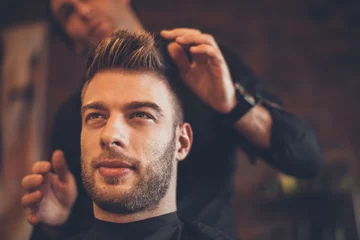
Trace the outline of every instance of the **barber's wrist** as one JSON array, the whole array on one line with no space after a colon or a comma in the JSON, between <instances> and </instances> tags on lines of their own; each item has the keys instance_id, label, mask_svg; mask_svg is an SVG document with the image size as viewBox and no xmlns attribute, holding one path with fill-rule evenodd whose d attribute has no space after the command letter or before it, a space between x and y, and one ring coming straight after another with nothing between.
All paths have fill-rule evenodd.
<instances>
[{"instance_id":1,"label":"barber's wrist","mask_svg":"<svg viewBox=\"0 0 360 240\"><path fill-rule=\"evenodd\" d=\"M222 117L224 122L229 125L233 125L238 121L256 105L256 99L248 93L246 91L239 83L235 83L236 99L236 103L232 110L228 113L223 115Z\"/></svg>"}]
</instances>

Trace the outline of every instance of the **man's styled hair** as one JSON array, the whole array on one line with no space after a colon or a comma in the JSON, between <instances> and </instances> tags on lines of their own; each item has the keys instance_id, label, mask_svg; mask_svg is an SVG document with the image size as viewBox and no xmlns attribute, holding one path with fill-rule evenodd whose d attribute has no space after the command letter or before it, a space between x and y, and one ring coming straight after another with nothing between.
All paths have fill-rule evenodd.
<instances>
[{"instance_id":1,"label":"man's styled hair","mask_svg":"<svg viewBox=\"0 0 360 240\"><path fill-rule=\"evenodd\" d=\"M118 30L112 34L110 38L106 38L99 43L90 56L88 60L86 81L83 88L81 97L83 101L84 95L89 84L97 72L104 70L123 70L138 73L149 73L154 74L159 77L159 80L165 82L172 96L172 102L174 109L176 124L180 123L184 121L184 116L179 88L177 84L179 76L177 69L167 53L165 40L160 39L156 39L155 36L147 32L139 33L130 32L125 30Z\"/></svg>"}]
</instances>

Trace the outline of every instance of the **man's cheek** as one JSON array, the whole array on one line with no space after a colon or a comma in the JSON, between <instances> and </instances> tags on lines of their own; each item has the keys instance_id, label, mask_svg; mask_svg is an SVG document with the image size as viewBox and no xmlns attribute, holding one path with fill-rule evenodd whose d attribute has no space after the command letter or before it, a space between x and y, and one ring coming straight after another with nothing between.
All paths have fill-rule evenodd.
<instances>
[{"instance_id":1,"label":"man's cheek","mask_svg":"<svg viewBox=\"0 0 360 240\"><path fill-rule=\"evenodd\" d=\"M88 137L89 135L84 132L81 134L81 149L85 155L86 154L87 154L89 150L90 152L93 147L94 149L95 142L94 142L95 140L93 136L92 137Z\"/></svg>"}]
</instances>

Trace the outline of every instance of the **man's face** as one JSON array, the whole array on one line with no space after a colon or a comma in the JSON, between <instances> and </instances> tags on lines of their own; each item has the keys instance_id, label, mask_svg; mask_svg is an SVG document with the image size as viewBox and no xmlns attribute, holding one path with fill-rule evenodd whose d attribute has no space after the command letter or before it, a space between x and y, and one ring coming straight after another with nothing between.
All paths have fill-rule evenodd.
<instances>
[{"instance_id":1,"label":"man's face","mask_svg":"<svg viewBox=\"0 0 360 240\"><path fill-rule=\"evenodd\" d=\"M156 207L159 201L166 195L176 162L179 146L177 128L174 124L174 115L171 95L165 83L155 75L143 73L133 73L108 70L97 73L88 86L83 98L82 111L81 151L82 158L81 160L83 181L86 188L97 206L108 211L118 213L132 213Z\"/></svg>"},{"instance_id":2,"label":"man's face","mask_svg":"<svg viewBox=\"0 0 360 240\"><path fill-rule=\"evenodd\" d=\"M129 0L51 0L51 10L54 17L60 24L73 42L76 49L81 47L81 49L91 47L95 45L104 38L110 36L113 31L117 29L124 28L126 25L127 18L129 17Z\"/></svg>"}]
</instances>

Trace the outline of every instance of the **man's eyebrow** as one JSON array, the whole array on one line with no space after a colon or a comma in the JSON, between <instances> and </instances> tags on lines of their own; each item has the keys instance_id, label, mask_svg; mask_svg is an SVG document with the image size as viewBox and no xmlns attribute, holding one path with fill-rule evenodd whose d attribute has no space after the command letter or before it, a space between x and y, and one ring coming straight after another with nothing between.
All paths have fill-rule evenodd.
<instances>
[{"instance_id":1,"label":"man's eyebrow","mask_svg":"<svg viewBox=\"0 0 360 240\"><path fill-rule=\"evenodd\" d=\"M85 105L81 107L81 115L83 116L86 110L92 109L97 110L107 110L108 108L106 104L100 101L96 101L98 102L93 102Z\"/></svg>"},{"instance_id":2,"label":"man's eyebrow","mask_svg":"<svg viewBox=\"0 0 360 240\"><path fill-rule=\"evenodd\" d=\"M153 102L145 101L134 101L125 105L123 108L125 111L138 109L139 108L150 108L156 111L160 116L164 116L164 113L160 106Z\"/></svg>"}]
</instances>

